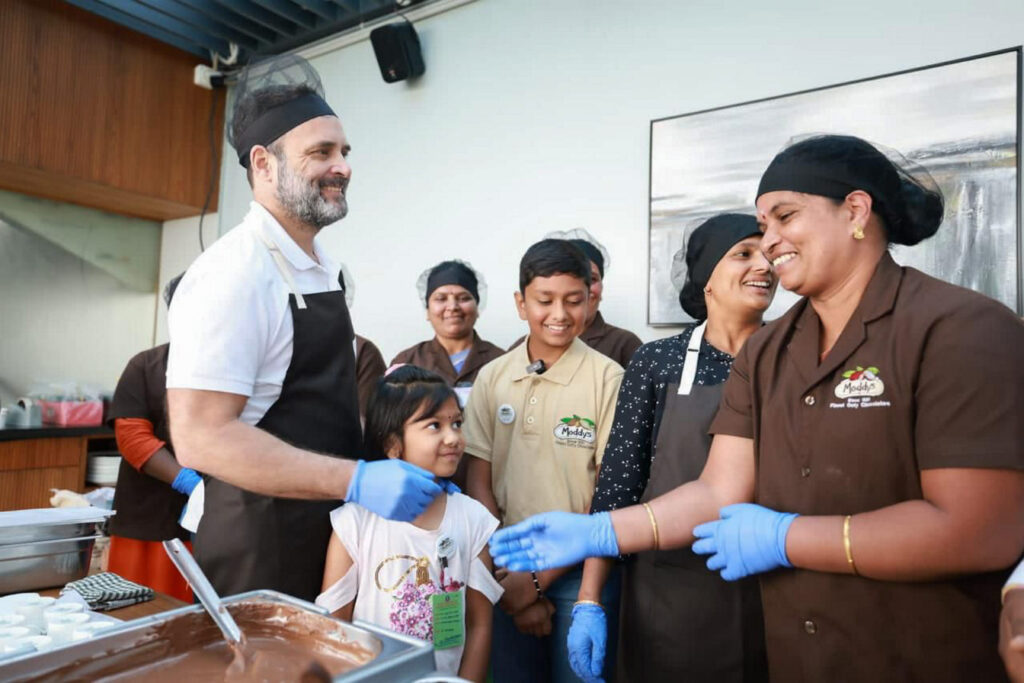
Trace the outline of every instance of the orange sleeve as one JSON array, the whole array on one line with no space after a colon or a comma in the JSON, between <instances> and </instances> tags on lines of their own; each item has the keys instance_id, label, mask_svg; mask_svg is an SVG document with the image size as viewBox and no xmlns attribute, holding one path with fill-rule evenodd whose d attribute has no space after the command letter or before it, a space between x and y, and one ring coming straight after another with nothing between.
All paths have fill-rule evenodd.
<instances>
[{"instance_id":1,"label":"orange sleeve","mask_svg":"<svg viewBox=\"0 0 1024 683\"><path fill-rule=\"evenodd\" d=\"M117 418L114 422L115 436L119 450L126 461L139 471L151 457L161 448L165 446L165 442L155 437L152 422L143 418Z\"/></svg>"}]
</instances>

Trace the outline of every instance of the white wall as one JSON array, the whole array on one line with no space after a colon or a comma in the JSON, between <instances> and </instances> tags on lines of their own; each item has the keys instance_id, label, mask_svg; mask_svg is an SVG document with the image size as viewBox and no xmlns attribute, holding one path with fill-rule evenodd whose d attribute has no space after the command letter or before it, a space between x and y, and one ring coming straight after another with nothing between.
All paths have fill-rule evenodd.
<instances>
[{"instance_id":1,"label":"white wall","mask_svg":"<svg viewBox=\"0 0 1024 683\"><path fill-rule=\"evenodd\" d=\"M5 403L26 394L37 381L71 381L90 384L111 392L130 357L152 344L155 293L142 293L129 289L111 275L30 232L20 230L0 221L0 397Z\"/></svg>"},{"instance_id":2,"label":"white wall","mask_svg":"<svg viewBox=\"0 0 1024 683\"><path fill-rule=\"evenodd\" d=\"M524 330L512 307L518 261L525 248L550 230L584 226L605 243L612 255L602 310L608 320L651 340L671 331L646 326L647 217L650 120L902 70L1018 45L1024 41L1024 4L1017 0L925 3L866 0L854 4L783 0L771 3L650 0L629 3L588 0L481 0L417 23L428 73L416 84L384 84L368 41L313 59L354 148L349 218L322 233L326 246L350 267L358 287L353 314L357 331L375 340L388 358L402 348L431 334L413 286L422 269L445 258L464 257L484 272L490 287L490 303L477 326L483 337L507 345ZM243 215L250 195L241 169L227 152L222 175L221 230L229 229Z\"/></svg>"},{"instance_id":3,"label":"white wall","mask_svg":"<svg viewBox=\"0 0 1024 683\"><path fill-rule=\"evenodd\" d=\"M169 280L185 271L200 253L199 227L200 216L168 221L163 224L161 235L161 255L158 281L161 295L156 307L155 328L153 346L168 342L167 317L167 308L162 299L163 290ZM218 213L205 215L202 221L203 243L207 248L219 237L218 224Z\"/></svg>"}]
</instances>

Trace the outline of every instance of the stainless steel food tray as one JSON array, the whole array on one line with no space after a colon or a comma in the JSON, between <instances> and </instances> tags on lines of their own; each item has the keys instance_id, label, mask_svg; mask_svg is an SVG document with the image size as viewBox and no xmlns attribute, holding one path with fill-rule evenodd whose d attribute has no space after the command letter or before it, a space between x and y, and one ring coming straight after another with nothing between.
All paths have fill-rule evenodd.
<instances>
[{"instance_id":1,"label":"stainless steel food tray","mask_svg":"<svg viewBox=\"0 0 1024 683\"><path fill-rule=\"evenodd\" d=\"M395 633L361 621L350 623L335 619L325 610L311 603L275 591L259 590L224 598L224 603L230 605L248 601L282 603L323 617L339 630L344 639L357 643L378 654L373 660L358 668L335 677L333 683L389 683L410 682L430 675L434 670L433 648L430 643ZM18 657L0 663L0 681L87 681L95 678L84 672L80 677L68 665L84 665L99 661L124 648L143 646L148 639L155 641L156 628L178 617L204 612L200 605L192 605L152 616L134 620L92 639L75 643L39 654Z\"/></svg>"},{"instance_id":2,"label":"stainless steel food tray","mask_svg":"<svg viewBox=\"0 0 1024 683\"><path fill-rule=\"evenodd\" d=\"M100 536L63 539L0 546L0 594L11 593L60 586L83 577L88 573L94 543Z\"/></svg>"},{"instance_id":3,"label":"stainless steel food tray","mask_svg":"<svg viewBox=\"0 0 1024 683\"><path fill-rule=\"evenodd\" d=\"M21 510L0 512L0 546L63 539L90 537L98 534L97 528L114 512L95 508L84 508L66 509L51 508L36 510Z\"/></svg>"}]
</instances>

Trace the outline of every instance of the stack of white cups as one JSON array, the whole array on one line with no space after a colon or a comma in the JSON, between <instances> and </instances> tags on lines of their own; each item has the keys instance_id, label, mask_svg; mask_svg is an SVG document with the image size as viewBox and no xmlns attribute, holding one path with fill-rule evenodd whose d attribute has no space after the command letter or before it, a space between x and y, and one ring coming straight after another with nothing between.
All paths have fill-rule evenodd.
<instances>
[{"instance_id":1,"label":"stack of white cups","mask_svg":"<svg viewBox=\"0 0 1024 683\"><path fill-rule=\"evenodd\" d=\"M114 627L117 623L104 620L91 621L91 615L81 603L65 601L57 602L53 597L43 597L33 593L8 596L3 599L10 611L0 614L0 659L46 651L52 648L92 637L96 634Z\"/></svg>"}]
</instances>

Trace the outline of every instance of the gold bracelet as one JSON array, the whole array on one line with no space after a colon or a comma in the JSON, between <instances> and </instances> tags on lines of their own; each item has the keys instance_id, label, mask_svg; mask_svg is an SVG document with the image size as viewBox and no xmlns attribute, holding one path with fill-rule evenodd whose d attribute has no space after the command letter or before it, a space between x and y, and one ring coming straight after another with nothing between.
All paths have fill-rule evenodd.
<instances>
[{"instance_id":1,"label":"gold bracelet","mask_svg":"<svg viewBox=\"0 0 1024 683\"><path fill-rule=\"evenodd\" d=\"M599 607L603 610L604 609L603 605L599 602L591 600L587 600L577 600L574 604L574 606L579 605L594 605Z\"/></svg>"},{"instance_id":2,"label":"gold bracelet","mask_svg":"<svg viewBox=\"0 0 1024 683\"><path fill-rule=\"evenodd\" d=\"M642 503L642 504L646 511L650 521L653 533L654 541L654 550L660 550L660 544L658 528L655 516L650 505L646 502Z\"/></svg>"},{"instance_id":3,"label":"gold bracelet","mask_svg":"<svg viewBox=\"0 0 1024 683\"><path fill-rule=\"evenodd\" d=\"M844 520L843 527L843 542L847 561L854 575L859 576L854 560L851 546L850 533L851 515L847 515Z\"/></svg>"}]
</instances>

